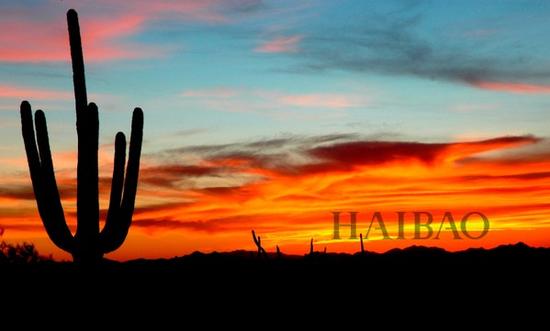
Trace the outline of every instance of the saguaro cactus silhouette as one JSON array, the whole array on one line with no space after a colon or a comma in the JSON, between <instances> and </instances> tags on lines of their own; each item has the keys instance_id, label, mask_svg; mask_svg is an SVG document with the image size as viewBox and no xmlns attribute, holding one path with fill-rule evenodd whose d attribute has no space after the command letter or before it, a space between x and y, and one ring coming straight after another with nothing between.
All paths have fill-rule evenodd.
<instances>
[{"instance_id":1,"label":"saguaro cactus silhouette","mask_svg":"<svg viewBox=\"0 0 550 331\"><path fill-rule=\"evenodd\" d=\"M98 109L94 103L87 104L83 54L77 12L71 9L67 13L68 26L72 61L78 143L77 186L77 233L73 236L66 222L55 177L44 111L37 110L35 114L35 128L30 104L26 100L21 103L21 110L22 131L32 183L39 213L50 239L60 248L72 254L74 261L86 264L92 264L101 260L104 254L115 250L121 246L127 235L133 215L138 179L143 130L143 111L136 107L133 113L128 162L125 177L124 170L126 155L126 138L122 132L118 132L115 139L114 165L109 207L104 227L100 232L99 221L98 172L98 138L99 132Z\"/></svg>"},{"instance_id":2,"label":"saguaro cactus silhouette","mask_svg":"<svg viewBox=\"0 0 550 331\"><path fill-rule=\"evenodd\" d=\"M267 258L267 253L261 244L261 237L256 235L254 230L252 230L251 233L252 233L252 237L254 242L257 247L258 251L258 257L262 257Z\"/></svg>"}]
</instances>

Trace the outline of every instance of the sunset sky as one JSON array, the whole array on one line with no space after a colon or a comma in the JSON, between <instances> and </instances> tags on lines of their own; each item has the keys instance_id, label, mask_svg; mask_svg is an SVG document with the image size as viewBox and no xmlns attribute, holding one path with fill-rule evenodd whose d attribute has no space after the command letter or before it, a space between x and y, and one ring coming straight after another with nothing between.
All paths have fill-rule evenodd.
<instances>
[{"instance_id":1,"label":"sunset sky","mask_svg":"<svg viewBox=\"0 0 550 331\"><path fill-rule=\"evenodd\" d=\"M18 106L23 99L46 112L57 178L66 215L74 230L76 211L76 133L70 57L65 13L70 7L79 11L90 101L97 102L100 112L100 193L102 211L107 207L112 169L114 137L117 131L130 132L131 109L139 105L145 113L144 141L136 212L126 243L108 258L167 257L198 251L254 250L250 230L255 229L268 251L279 245L284 253L307 253L311 237L319 250L355 252L359 242L347 239L350 228L341 228L343 240L332 240L332 211L342 211L342 223L348 222L347 211L358 211L358 232L366 233L373 212L380 211L394 236L397 211L407 211L406 240L380 240L380 231L372 233L364 248L375 251L415 245L439 246L451 250L522 242L537 246L550 246L550 42L550 1L502 1L222 0L136 0L132 1L0 0L0 227L7 242L35 242L40 252L61 259L70 258L49 241L37 213L21 135ZM452 232L444 231L438 240L412 240L413 211L431 211L437 229L443 213L450 210L457 221L470 210L484 213L490 219L490 233L481 240L453 240ZM471 222L472 229L479 229L479 222Z\"/></svg>"}]
</instances>

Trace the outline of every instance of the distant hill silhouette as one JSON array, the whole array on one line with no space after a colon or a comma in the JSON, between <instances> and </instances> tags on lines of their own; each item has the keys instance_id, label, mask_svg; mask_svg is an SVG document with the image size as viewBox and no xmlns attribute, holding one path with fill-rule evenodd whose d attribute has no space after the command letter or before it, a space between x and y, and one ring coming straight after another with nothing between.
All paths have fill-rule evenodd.
<instances>
[{"instance_id":1,"label":"distant hill silhouette","mask_svg":"<svg viewBox=\"0 0 550 331\"><path fill-rule=\"evenodd\" d=\"M396 248L383 253L369 252L349 254L345 253L327 253L319 252L303 255L292 255L272 253L261 255L254 251L239 250L230 252L219 252L207 253L195 252L188 255L166 259L137 259L124 262L106 260L95 269L95 273L120 274L131 274L138 277L143 274L168 276L181 279L208 276L215 270L223 270L225 277L246 275L251 272L260 274L264 277L278 277L286 274L298 277L312 275L320 271L323 275L363 272L370 274L389 275L393 272L412 267L417 271L428 275L431 271L453 270L459 273L466 273L475 271L479 273L495 273L503 269L519 274L537 269L544 270L550 265L550 248L534 248L521 242L514 244L502 245L492 249L472 248L463 251L451 252L435 247L413 246L402 249ZM85 273L78 266L68 262L55 262L48 259L34 259L24 265L19 260L15 264L6 259L0 265L0 272L5 276L11 275L41 274L47 277L50 273L57 274ZM509 270L513 267L520 267L515 270ZM33 249L33 254L38 255Z\"/></svg>"},{"instance_id":2,"label":"distant hill silhouette","mask_svg":"<svg viewBox=\"0 0 550 331\"><path fill-rule=\"evenodd\" d=\"M105 260L93 273L71 262L35 261L27 264L15 263L0 264L0 293L11 300L18 300L23 304L41 302L40 307L48 307L55 298L72 298L78 302L93 298L113 311L121 304L146 311L147 315L164 320L168 310L170 319L183 314L194 316L193 310L199 313L237 310L243 300L255 310L262 310L264 315L283 315L289 306L300 311L307 306L334 315L334 308L344 313L352 308L359 312L371 307L388 312L414 309L418 311L435 308L443 309L450 304L468 309L473 305L501 303L510 307L521 306L533 296L544 300L549 292L550 268L550 248L531 248L522 243L487 249L470 249L458 252L448 252L440 248L416 246L379 253L370 252L350 254L316 252L312 255L291 255L268 253L267 259L256 251L238 251L219 253L196 253L168 259L139 259L123 262Z\"/></svg>"}]
</instances>

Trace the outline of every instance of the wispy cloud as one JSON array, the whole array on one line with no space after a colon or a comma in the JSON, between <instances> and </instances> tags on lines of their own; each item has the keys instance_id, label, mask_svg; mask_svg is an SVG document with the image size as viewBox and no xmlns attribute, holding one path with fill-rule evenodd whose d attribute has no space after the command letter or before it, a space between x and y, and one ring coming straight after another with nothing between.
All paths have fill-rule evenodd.
<instances>
[{"instance_id":1,"label":"wispy cloud","mask_svg":"<svg viewBox=\"0 0 550 331\"><path fill-rule=\"evenodd\" d=\"M91 62L158 57L166 55L171 47L164 45L134 42L130 39L145 31L153 22L162 20L195 23L222 24L230 23L234 17L251 13L262 8L262 2L258 0L233 0L229 1L215 0L198 1L194 0L170 1L169 0L120 2L106 1L78 1L69 0L53 4L41 3L32 4L33 9L11 8L9 4L4 5L6 11L10 10L12 15L4 17L0 24L0 30L11 32L0 35L0 62L32 63L68 61L69 57L64 14L68 8L73 7L86 14L81 16L81 28L86 60Z\"/></svg>"},{"instance_id":2,"label":"wispy cloud","mask_svg":"<svg viewBox=\"0 0 550 331\"><path fill-rule=\"evenodd\" d=\"M25 87L21 86L0 84L0 99L19 99L17 100L25 99L31 97L34 99L51 100L67 100L72 98L72 93L64 91L39 88Z\"/></svg>"},{"instance_id":3,"label":"wispy cloud","mask_svg":"<svg viewBox=\"0 0 550 331\"><path fill-rule=\"evenodd\" d=\"M482 89L501 92L506 92L520 94L550 94L550 85L532 84L523 83L505 82L479 81L476 81L471 83L474 86Z\"/></svg>"},{"instance_id":4,"label":"wispy cloud","mask_svg":"<svg viewBox=\"0 0 550 331\"><path fill-rule=\"evenodd\" d=\"M213 87L215 88L201 89L197 89L187 90L183 91L180 95L184 97L197 98L230 98L236 96L242 92L238 89L231 88L225 87Z\"/></svg>"},{"instance_id":5,"label":"wispy cloud","mask_svg":"<svg viewBox=\"0 0 550 331\"><path fill-rule=\"evenodd\" d=\"M286 69L293 72L310 73L333 71L344 71L359 74L371 74L418 77L422 79L447 81L477 88L515 93L546 93L546 86L538 84L550 81L550 70L535 55L519 50L505 54L492 52L492 48L501 47L502 39L458 38L444 38L435 34L428 36L423 32L425 14L421 5L408 7L404 10L397 10L383 13L374 11L361 14L361 18L347 24L337 25L328 23L318 28L308 31L308 37L300 41L300 53L289 53L297 62ZM470 32L478 36L490 36L493 30L487 29ZM509 84L497 82L514 82Z\"/></svg>"},{"instance_id":6,"label":"wispy cloud","mask_svg":"<svg viewBox=\"0 0 550 331\"><path fill-rule=\"evenodd\" d=\"M177 1L167 0L150 1L146 0L137 0L130 2L114 2L106 0L99 1L104 7L123 12L127 12L138 13L150 19L177 19L189 22L201 22L213 24L227 23L232 21L236 17L240 15L248 15L265 8L263 0L181 0Z\"/></svg>"},{"instance_id":7,"label":"wispy cloud","mask_svg":"<svg viewBox=\"0 0 550 331\"><path fill-rule=\"evenodd\" d=\"M453 112L463 113L476 112L483 112L496 110L498 109L500 105L496 103L470 103L464 102L466 103L460 103L449 107L449 110Z\"/></svg>"},{"instance_id":8,"label":"wispy cloud","mask_svg":"<svg viewBox=\"0 0 550 331\"><path fill-rule=\"evenodd\" d=\"M496 35L499 31L497 29L491 28L493 29L483 28L478 28L474 29L469 29L461 32L462 36L469 38L480 38L480 39L492 37Z\"/></svg>"},{"instance_id":9,"label":"wispy cloud","mask_svg":"<svg viewBox=\"0 0 550 331\"><path fill-rule=\"evenodd\" d=\"M315 94L306 94L286 95L282 95L275 97L279 102L291 106L309 108L322 108L339 109L363 106L367 106L367 100L361 100L358 96L354 96L342 94L322 94L319 93Z\"/></svg>"},{"instance_id":10,"label":"wispy cloud","mask_svg":"<svg viewBox=\"0 0 550 331\"><path fill-rule=\"evenodd\" d=\"M169 150L156 155L167 160L179 159L173 155L194 155L202 162L192 165L175 165L146 168L144 172L146 178L154 178L157 173L163 178L172 178L165 184L172 187L177 179L215 176L220 178L240 173L267 175L304 176L333 172L352 171L363 166L371 166L376 167L393 163L403 163L407 164L411 161L419 161L427 166L434 167L448 162L461 163L485 152L512 149L520 146L536 144L541 139L531 136L513 136L474 141L439 143L426 143L410 141L378 141L358 139L359 135L327 135L314 137L293 137L258 141L254 142L206 146L193 146Z\"/></svg>"},{"instance_id":11,"label":"wispy cloud","mask_svg":"<svg viewBox=\"0 0 550 331\"><path fill-rule=\"evenodd\" d=\"M219 87L213 87L211 88L187 90L180 93L181 96L199 102L208 107L228 111L254 111L277 110L277 109L288 110L293 108L310 109L344 109L358 107L367 107L370 103L370 98L364 95L353 93L293 93L274 90L268 90L241 88Z\"/></svg>"},{"instance_id":12,"label":"wispy cloud","mask_svg":"<svg viewBox=\"0 0 550 331\"><path fill-rule=\"evenodd\" d=\"M52 62L67 61L71 58L68 50L67 33L63 26L63 21L42 22L23 17L14 19L9 19L0 23L0 28L14 32L10 34L1 34L0 39L0 47L6 51L0 52L0 62ZM122 15L102 18L84 18L81 30L84 43L86 61L102 61L143 58L163 55L164 49L123 41L123 38L134 35L143 28L144 18L139 16Z\"/></svg>"},{"instance_id":13,"label":"wispy cloud","mask_svg":"<svg viewBox=\"0 0 550 331\"><path fill-rule=\"evenodd\" d=\"M294 36L289 36L277 37L270 40L264 42L255 48L255 52L264 53L295 53L299 51L299 46L300 42L304 37L300 35L296 35Z\"/></svg>"}]
</instances>

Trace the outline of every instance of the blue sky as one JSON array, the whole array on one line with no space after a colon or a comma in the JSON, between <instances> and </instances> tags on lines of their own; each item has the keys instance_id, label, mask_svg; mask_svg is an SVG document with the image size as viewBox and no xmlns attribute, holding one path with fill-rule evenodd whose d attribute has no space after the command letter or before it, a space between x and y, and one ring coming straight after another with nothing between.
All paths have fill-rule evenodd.
<instances>
[{"instance_id":1,"label":"blue sky","mask_svg":"<svg viewBox=\"0 0 550 331\"><path fill-rule=\"evenodd\" d=\"M133 225L127 243L115 258L172 256L196 250L234 250L250 244L250 229L256 229L269 248L278 245L291 252L301 252L312 237L319 241L330 238L330 210L355 210L361 206L389 212L411 209L462 212L474 207L487 212L497 230L482 247L522 240L534 245L549 245L548 198L549 187L548 124L550 120L550 1L424 1L310 0L296 1L228 0L136 0L132 1L84 0L0 1L0 190L0 224L11 241L32 240L42 252L59 254L46 237L37 214L23 146L18 108L22 100L29 100L34 109L45 109L59 188L69 224L75 224L76 196L75 191L76 135L70 59L65 13L71 7L79 12L85 58L89 100L97 103L100 111L100 203L106 208L115 132L129 133L132 108L139 106L144 109L145 121L140 180ZM470 243L446 242L443 246L450 249L469 247ZM355 242L345 249L336 245L334 249L355 251ZM377 248L382 251L395 244L386 243Z\"/></svg>"},{"instance_id":2,"label":"blue sky","mask_svg":"<svg viewBox=\"0 0 550 331\"><path fill-rule=\"evenodd\" d=\"M0 47L21 52L21 57L0 56L0 87L22 90L56 92L47 97L25 96L35 107L46 110L56 150L70 150L74 145L74 117L70 66L66 57L56 55L39 57L49 51L68 52L67 45L62 44L66 9L74 6L81 14L89 93L101 110L101 141L108 145L117 130L128 130L131 107L142 106L146 116L146 153L176 145L188 145L267 138L288 135L307 135L352 132L389 139L444 141L460 138L472 139L500 135L528 134L545 135L548 116L550 73L548 62L550 50L545 38L549 33L550 2L542 1L302 1L217 0L208 1L111 2L107 1L2 1L0 5L8 29L21 38L0 37ZM1 140L14 142L0 151L7 156L21 156L17 107L23 95L9 91L0 96ZM87 34L100 36L87 40Z\"/></svg>"}]
</instances>

